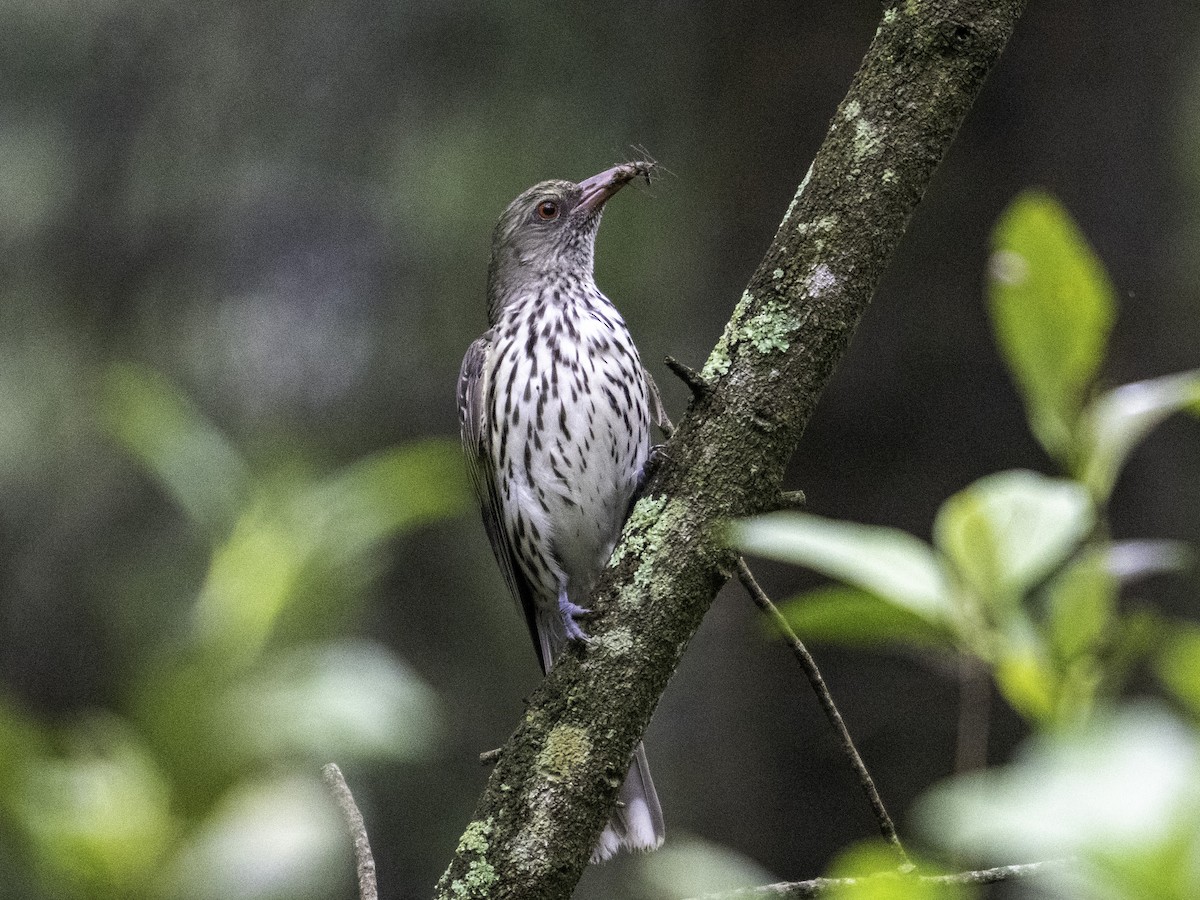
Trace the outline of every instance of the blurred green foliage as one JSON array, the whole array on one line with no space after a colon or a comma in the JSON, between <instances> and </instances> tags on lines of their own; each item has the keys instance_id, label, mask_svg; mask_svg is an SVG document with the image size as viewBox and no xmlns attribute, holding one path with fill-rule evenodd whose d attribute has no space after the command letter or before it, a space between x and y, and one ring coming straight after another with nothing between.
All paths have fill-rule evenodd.
<instances>
[{"instance_id":1,"label":"blurred green foliage","mask_svg":"<svg viewBox=\"0 0 1200 900\"><path fill-rule=\"evenodd\" d=\"M1030 740L1010 766L963 776L930 791L918 811L918 825L945 848L973 859L1008 858L1066 860L1065 864L1048 867L1039 880L1050 896L1094 900L1186 900L1200 891L1200 748L1194 719L1188 723L1159 706L1141 703L1099 713L1094 719L1066 732L1041 734Z\"/></svg>"},{"instance_id":2,"label":"blurred green foliage","mask_svg":"<svg viewBox=\"0 0 1200 900\"><path fill-rule=\"evenodd\" d=\"M208 557L207 571L183 589L193 597L156 645L127 648L136 665L119 708L71 716L66 722L41 722L0 695L0 841L16 868L0 896L75 898L287 898L336 896L348 886L348 839L318 777L321 763L413 760L429 752L439 737L438 703L431 689L393 653L373 642L338 636L380 569L389 541L403 531L459 511L466 501L458 450L450 441L428 440L390 449L328 474L298 456L255 466L167 379L143 367L119 363L103 373L98 423L183 511L193 539Z\"/></svg>"},{"instance_id":3,"label":"blurred green foliage","mask_svg":"<svg viewBox=\"0 0 1200 900\"><path fill-rule=\"evenodd\" d=\"M934 521L932 546L896 529L847 523L799 513L776 514L737 524L731 534L740 550L805 566L840 582L791 600L783 610L802 638L866 645L905 645L920 652L963 655L989 671L1000 694L1043 737L1007 769L954 780L931 795L922 821L941 847L972 858L998 862L1071 856L1079 859L1054 896L1095 898L1190 897L1200 895L1197 726L1200 721L1200 642L1196 628L1120 602L1122 587L1147 575L1181 571L1192 563L1192 549L1172 540L1113 541L1107 519L1108 498L1131 451L1157 424L1181 409L1200 413L1200 369L1105 390L1098 383L1115 309L1114 292L1097 258L1063 208L1046 194L1031 192L1017 198L996 225L988 288L995 337L1024 401L1030 427L1065 478L1016 469L983 477L944 501ZM1148 661L1174 696L1192 711L1187 721L1159 708L1118 706L1130 673Z\"/></svg>"},{"instance_id":4,"label":"blurred green foliage","mask_svg":"<svg viewBox=\"0 0 1200 900\"><path fill-rule=\"evenodd\" d=\"M927 861L921 860L913 873L901 873L893 871L896 859L895 850L882 841L878 840L859 843L849 848L831 863L828 874L831 878L845 879L845 883L836 885L827 895L835 900L963 900L974 895L970 887L953 883L942 883L914 877L917 870L923 875L934 876L944 874L939 868Z\"/></svg>"},{"instance_id":5,"label":"blurred green foliage","mask_svg":"<svg viewBox=\"0 0 1200 900\"><path fill-rule=\"evenodd\" d=\"M637 857L637 885L628 888L638 900L667 900L757 887L778 880L759 864L735 850L686 834L676 834L658 851Z\"/></svg>"}]
</instances>

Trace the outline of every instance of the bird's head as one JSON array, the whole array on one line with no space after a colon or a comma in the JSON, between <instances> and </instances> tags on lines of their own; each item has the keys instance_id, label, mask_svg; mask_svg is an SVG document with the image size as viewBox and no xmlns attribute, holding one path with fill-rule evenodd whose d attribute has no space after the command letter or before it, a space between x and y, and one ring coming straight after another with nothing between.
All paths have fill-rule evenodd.
<instances>
[{"instance_id":1,"label":"bird's head","mask_svg":"<svg viewBox=\"0 0 1200 900\"><path fill-rule=\"evenodd\" d=\"M520 194L505 210L494 228L488 279L489 320L494 322L504 307L526 295L529 289L548 275L574 275L582 280L592 278L595 237L605 202L631 180L639 176L650 178L654 163L640 161L618 165L579 183L557 180L541 182Z\"/></svg>"}]
</instances>

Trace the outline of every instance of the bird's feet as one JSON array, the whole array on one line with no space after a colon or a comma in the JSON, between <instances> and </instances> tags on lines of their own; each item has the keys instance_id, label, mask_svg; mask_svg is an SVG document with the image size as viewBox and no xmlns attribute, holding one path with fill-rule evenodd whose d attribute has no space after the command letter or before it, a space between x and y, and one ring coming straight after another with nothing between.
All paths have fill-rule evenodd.
<instances>
[{"instance_id":1,"label":"bird's feet","mask_svg":"<svg viewBox=\"0 0 1200 900\"><path fill-rule=\"evenodd\" d=\"M558 609L565 635L568 640L576 640L588 643L591 639L576 619L589 615L591 611L570 601L565 590L561 590L558 599Z\"/></svg>"}]
</instances>

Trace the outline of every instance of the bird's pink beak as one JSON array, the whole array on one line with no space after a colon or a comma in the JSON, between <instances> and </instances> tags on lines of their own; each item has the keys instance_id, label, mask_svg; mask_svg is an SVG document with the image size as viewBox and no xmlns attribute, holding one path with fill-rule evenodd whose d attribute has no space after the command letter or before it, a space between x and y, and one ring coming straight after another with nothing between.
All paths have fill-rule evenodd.
<instances>
[{"instance_id":1,"label":"bird's pink beak","mask_svg":"<svg viewBox=\"0 0 1200 900\"><path fill-rule=\"evenodd\" d=\"M589 214L599 211L607 200L620 190L625 184L639 176L646 177L648 181L655 165L650 162L638 161L617 165L579 183L582 193L577 209L582 209Z\"/></svg>"}]
</instances>

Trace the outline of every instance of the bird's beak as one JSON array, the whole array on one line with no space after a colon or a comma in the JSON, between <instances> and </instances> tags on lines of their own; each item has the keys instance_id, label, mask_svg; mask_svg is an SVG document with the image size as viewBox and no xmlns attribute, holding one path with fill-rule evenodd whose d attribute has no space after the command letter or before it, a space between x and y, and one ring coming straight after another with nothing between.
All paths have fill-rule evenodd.
<instances>
[{"instance_id":1,"label":"bird's beak","mask_svg":"<svg viewBox=\"0 0 1200 900\"><path fill-rule=\"evenodd\" d=\"M620 164L578 183L583 193L576 209L581 209L588 215L598 212L607 200L620 190L626 183L641 175L649 180L653 167L653 163L641 161Z\"/></svg>"}]
</instances>

